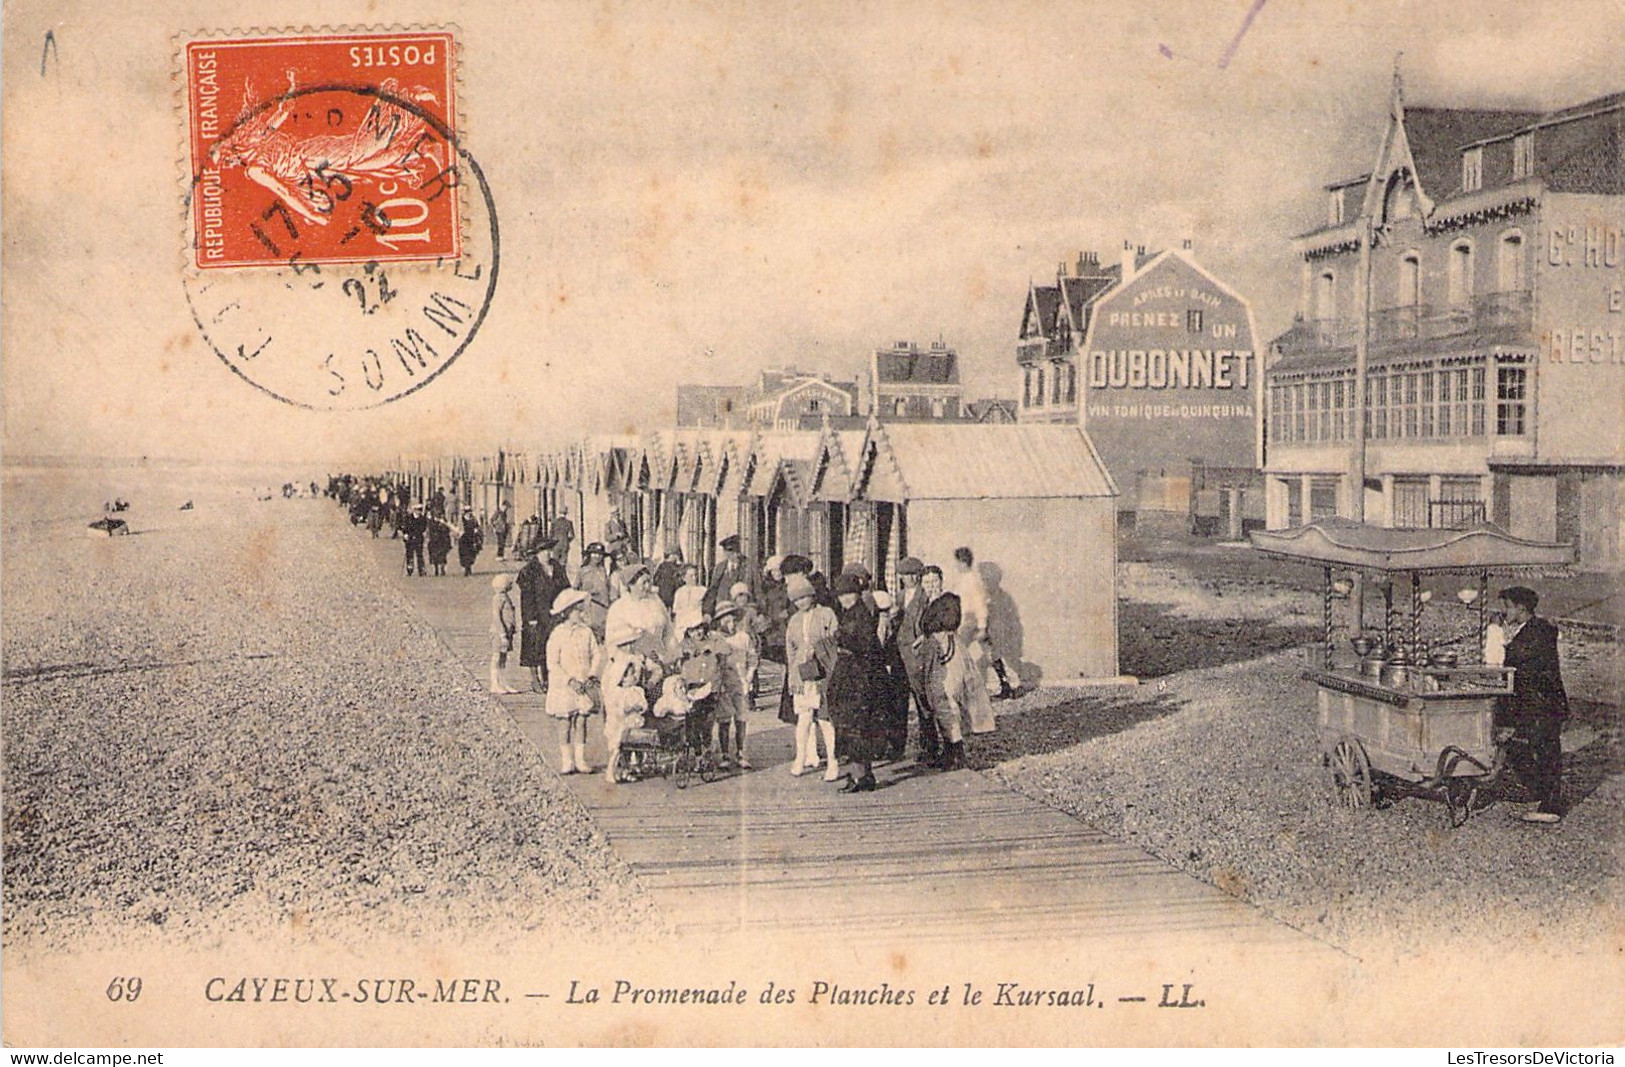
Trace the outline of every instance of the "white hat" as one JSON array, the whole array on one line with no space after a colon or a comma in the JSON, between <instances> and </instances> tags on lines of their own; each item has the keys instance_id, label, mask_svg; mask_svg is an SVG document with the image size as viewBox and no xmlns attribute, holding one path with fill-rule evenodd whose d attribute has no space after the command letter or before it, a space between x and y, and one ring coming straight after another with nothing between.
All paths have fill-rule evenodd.
<instances>
[{"instance_id":1,"label":"white hat","mask_svg":"<svg viewBox=\"0 0 1625 1067\"><path fill-rule=\"evenodd\" d=\"M577 604L582 603L590 599L589 594L582 590L570 588L563 591L555 598L551 608L552 614L556 616L564 614Z\"/></svg>"},{"instance_id":2,"label":"white hat","mask_svg":"<svg viewBox=\"0 0 1625 1067\"><path fill-rule=\"evenodd\" d=\"M876 590L871 594L877 609L881 611L887 611L891 609L894 603L893 598L886 590Z\"/></svg>"},{"instance_id":3,"label":"white hat","mask_svg":"<svg viewBox=\"0 0 1625 1067\"><path fill-rule=\"evenodd\" d=\"M606 633L606 643L614 647L620 647L632 644L641 636L642 631L635 627L621 620L617 620L615 625L609 628Z\"/></svg>"},{"instance_id":4,"label":"white hat","mask_svg":"<svg viewBox=\"0 0 1625 1067\"><path fill-rule=\"evenodd\" d=\"M777 575L780 571L783 560L783 555L774 555L765 560L764 569L768 573Z\"/></svg>"}]
</instances>

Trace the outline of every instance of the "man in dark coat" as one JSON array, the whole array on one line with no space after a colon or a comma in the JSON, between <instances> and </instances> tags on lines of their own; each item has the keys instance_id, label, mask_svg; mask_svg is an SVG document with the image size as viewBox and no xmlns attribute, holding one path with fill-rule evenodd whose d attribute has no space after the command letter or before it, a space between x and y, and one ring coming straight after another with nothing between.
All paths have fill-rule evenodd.
<instances>
[{"instance_id":1,"label":"man in dark coat","mask_svg":"<svg viewBox=\"0 0 1625 1067\"><path fill-rule=\"evenodd\" d=\"M682 557L680 552L673 550L666 552L665 557L653 573L653 581L660 598L665 605L668 611L672 610L676 592L682 581Z\"/></svg>"},{"instance_id":2,"label":"man in dark coat","mask_svg":"<svg viewBox=\"0 0 1625 1067\"><path fill-rule=\"evenodd\" d=\"M761 580L756 568L740 552L741 540L738 535L728 535L719 543L725 555L713 569L702 604L703 611L709 616L714 615L719 602L728 602L732 599L730 592L734 584L741 582L748 586L753 600L759 596Z\"/></svg>"},{"instance_id":3,"label":"man in dark coat","mask_svg":"<svg viewBox=\"0 0 1625 1067\"><path fill-rule=\"evenodd\" d=\"M923 682L924 633L921 622L928 598L920 583L925 565L916 557L906 557L897 565L901 588L897 596L899 619L895 639L906 673L909 690L915 706L918 729L919 758L923 763L936 764L940 759L940 746L935 716L926 698Z\"/></svg>"},{"instance_id":4,"label":"man in dark coat","mask_svg":"<svg viewBox=\"0 0 1625 1067\"><path fill-rule=\"evenodd\" d=\"M1515 669L1512 695L1500 699L1501 720L1515 731L1508 753L1510 763L1538 803L1535 810L1524 814L1523 821L1535 823L1556 823L1563 815L1561 788L1561 726L1569 708L1560 670L1556 626L1535 614L1539 596L1527 587L1513 586L1500 593L1508 634L1503 665Z\"/></svg>"},{"instance_id":5,"label":"man in dark coat","mask_svg":"<svg viewBox=\"0 0 1625 1067\"><path fill-rule=\"evenodd\" d=\"M424 576L427 570L424 553L424 542L427 531L427 520L421 504L415 504L400 518L399 529L404 545L406 574Z\"/></svg>"}]
</instances>

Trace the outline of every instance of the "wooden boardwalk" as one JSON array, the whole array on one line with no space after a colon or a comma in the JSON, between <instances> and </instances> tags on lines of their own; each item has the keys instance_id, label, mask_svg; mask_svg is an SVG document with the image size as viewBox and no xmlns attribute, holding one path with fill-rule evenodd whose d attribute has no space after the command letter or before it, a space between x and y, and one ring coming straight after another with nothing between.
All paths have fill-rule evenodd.
<instances>
[{"instance_id":1,"label":"wooden boardwalk","mask_svg":"<svg viewBox=\"0 0 1625 1067\"><path fill-rule=\"evenodd\" d=\"M1140 850L968 770L944 774L907 763L877 767L880 788L871 794L843 795L816 774L791 777L792 731L764 706L750 715L747 748L754 770L680 790L664 778L613 786L600 774L563 777L678 932L710 936L757 934L827 936L831 916L838 916L842 936L899 937L908 943L1051 944L1061 941L1169 939L1188 952L1196 942L1237 949L1333 955L1332 949ZM504 565L485 552L473 577L405 578L399 541L369 539L358 529L357 537L482 687L487 676L490 576ZM557 766L556 728L534 693L489 698L507 710L551 766ZM600 729L592 729L588 756L601 769L606 756ZM525 672L515 665L508 680L517 686Z\"/></svg>"}]
</instances>

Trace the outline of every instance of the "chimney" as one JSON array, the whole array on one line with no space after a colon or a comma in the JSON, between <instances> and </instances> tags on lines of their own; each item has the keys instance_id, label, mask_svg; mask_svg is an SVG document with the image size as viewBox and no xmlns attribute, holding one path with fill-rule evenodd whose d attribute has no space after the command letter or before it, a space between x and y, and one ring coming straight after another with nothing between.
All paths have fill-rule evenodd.
<instances>
[{"instance_id":1,"label":"chimney","mask_svg":"<svg viewBox=\"0 0 1625 1067\"><path fill-rule=\"evenodd\" d=\"M1067 277L1067 265L1066 261L1062 261L1058 264L1057 271L1057 282Z\"/></svg>"},{"instance_id":2,"label":"chimney","mask_svg":"<svg viewBox=\"0 0 1625 1067\"><path fill-rule=\"evenodd\" d=\"M1191 251L1193 247L1193 238L1187 237L1182 240L1182 248L1186 251Z\"/></svg>"},{"instance_id":3,"label":"chimney","mask_svg":"<svg viewBox=\"0 0 1625 1067\"><path fill-rule=\"evenodd\" d=\"M1134 272L1136 263L1134 248L1130 241L1125 240L1123 245L1122 260L1122 280L1126 281Z\"/></svg>"}]
</instances>

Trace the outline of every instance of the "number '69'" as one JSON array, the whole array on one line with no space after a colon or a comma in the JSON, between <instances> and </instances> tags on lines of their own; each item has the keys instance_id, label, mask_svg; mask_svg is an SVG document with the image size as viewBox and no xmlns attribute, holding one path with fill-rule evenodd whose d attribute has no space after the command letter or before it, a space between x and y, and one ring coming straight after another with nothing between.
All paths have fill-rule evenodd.
<instances>
[{"instance_id":1,"label":"number '69'","mask_svg":"<svg viewBox=\"0 0 1625 1067\"><path fill-rule=\"evenodd\" d=\"M121 1001L135 1002L138 998L142 990L142 978L133 976L131 977L117 977L113 978L106 991L108 999L115 1002Z\"/></svg>"}]
</instances>

